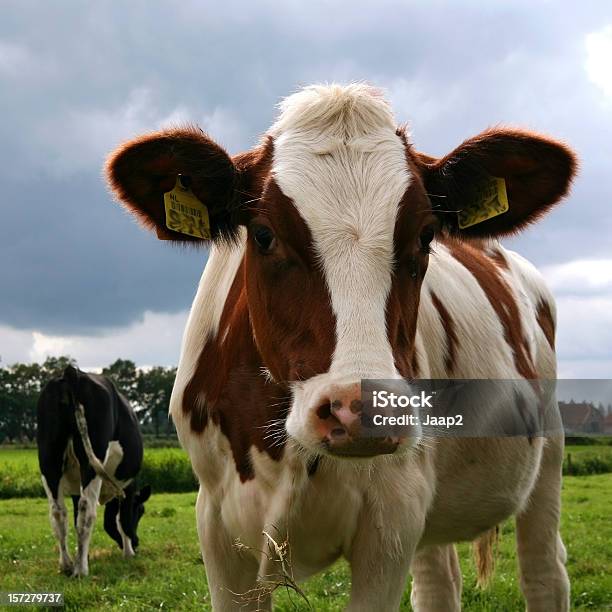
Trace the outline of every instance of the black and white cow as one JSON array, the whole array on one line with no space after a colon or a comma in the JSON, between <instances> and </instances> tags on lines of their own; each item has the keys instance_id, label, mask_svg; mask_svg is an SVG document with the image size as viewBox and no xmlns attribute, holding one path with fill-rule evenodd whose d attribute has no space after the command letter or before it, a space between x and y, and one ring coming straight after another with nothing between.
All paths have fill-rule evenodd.
<instances>
[{"instance_id":1,"label":"black and white cow","mask_svg":"<svg viewBox=\"0 0 612 612\"><path fill-rule=\"evenodd\" d=\"M61 570L76 577L88 575L88 549L97 512L97 503L105 504L104 528L123 550L124 557L132 557L138 545L137 525L144 512L144 502L150 497L150 486L138 491L134 481L141 467L143 455L143 443L136 417L126 398L117 390L113 383L103 376L83 372L72 366L68 366L61 377L49 381L42 391L38 404L37 417L37 436L39 463L43 484L49 500L51 524L59 543ZM71 495L74 507L74 520L78 541L76 557L73 563L67 548L68 515L64 501L64 495Z\"/></svg>"}]
</instances>

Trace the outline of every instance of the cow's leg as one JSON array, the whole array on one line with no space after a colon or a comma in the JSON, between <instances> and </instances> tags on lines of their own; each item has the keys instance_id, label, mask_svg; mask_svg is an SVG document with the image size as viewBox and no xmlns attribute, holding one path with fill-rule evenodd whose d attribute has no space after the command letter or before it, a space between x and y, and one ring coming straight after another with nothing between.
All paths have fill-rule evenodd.
<instances>
[{"instance_id":1,"label":"cow's leg","mask_svg":"<svg viewBox=\"0 0 612 612\"><path fill-rule=\"evenodd\" d=\"M42 482L49 501L49 513L51 525L59 545L59 563L61 571L65 573L70 573L73 569L73 563L68 551L67 536L68 538L68 513L65 504L63 494L60 487L60 478L51 478L48 482L44 475L42 477Z\"/></svg>"},{"instance_id":2,"label":"cow's leg","mask_svg":"<svg viewBox=\"0 0 612 612\"><path fill-rule=\"evenodd\" d=\"M97 513L97 507L101 486L101 481L100 477L96 476L89 481L83 489L78 503L77 528L77 553L74 567L73 576L79 577L88 575L88 554L91 537Z\"/></svg>"},{"instance_id":3,"label":"cow's leg","mask_svg":"<svg viewBox=\"0 0 612 612\"><path fill-rule=\"evenodd\" d=\"M461 610L462 577L457 554L454 544L444 546L429 546L417 552L411 566L411 572L413 579L411 597L411 603L415 612L452 612Z\"/></svg>"},{"instance_id":4,"label":"cow's leg","mask_svg":"<svg viewBox=\"0 0 612 612\"><path fill-rule=\"evenodd\" d=\"M404 537L396 539L390 537L388 542L382 541L379 536L384 526L364 526L370 534L358 533L354 542L350 559L351 571L351 592L347 612L371 612L377 610L394 611L399 609L401 599L406 586L411 562L419 538L410 539Z\"/></svg>"},{"instance_id":5,"label":"cow's leg","mask_svg":"<svg viewBox=\"0 0 612 612\"><path fill-rule=\"evenodd\" d=\"M206 495L200 487L196 505L197 527L214 612L262 610L271 610L271 598L262 593L257 592L257 583L258 563L250 553L238 550L235 543L230 537L221 521L220 508L206 499Z\"/></svg>"},{"instance_id":6,"label":"cow's leg","mask_svg":"<svg viewBox=\"0 0 612 612\"><path fill-rule=\"evenodd\" d=\"M73 521L75 530L76 530L78 513L78 504L80 497L81 496L76 495L72 495L71 498L72 498L73 506Z\"/></svg>"},{"instance_id":7,"label":"cow's leg","mask_svg":"<svg viewBox=\"0 0 612 612\"><path fill-rule=\"evenodd\" d=\"M409 569L424 528L426 509L431 499L431 489L424 479L419 481L419 474L414 473L414 481L392 487L377 487L361 513L355 537L352 543L349 558L351 569L351 593L347 610L351 612L381 610L390 612L398 610L409 574ZM399 474L395 483L401 483L406 478ZM402 473L406 473L406 466L400 463ZM397 491L403 491L405 496L398 495ZM389 475L393 481L393 471Z\"/></svg>"},{"instance_id":8,"label":"cow's leg","mask_svg":"<svg viewBox=\"0 0 612 612\"><path fill-rule=\"evenodd\" d=\"M522 591L526 599L528 612L546 612L552 610L561 612L569 610L569 594L570 590L568 576L565 568L566 552L559 533L561 481L563 454L563 438L550 438L544 449L539 476L525 510L516 517L517 543L521 577L520 582Z\"/></svg>"}]
</instances>

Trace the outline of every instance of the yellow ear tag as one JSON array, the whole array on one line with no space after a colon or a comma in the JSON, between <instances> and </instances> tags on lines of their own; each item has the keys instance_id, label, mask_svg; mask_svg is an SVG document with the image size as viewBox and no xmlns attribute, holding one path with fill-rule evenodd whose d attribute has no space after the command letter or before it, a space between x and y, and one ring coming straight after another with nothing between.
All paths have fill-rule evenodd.
<instances>
[{"instance_id":1,"label":"yellow ear tag","mask_svg":"<svg viewBox=\"0 0 612 612\"><path fill-rule=\"evenodd\" d=\"M170 230L206 240L211 240L210 223L208 209L193 193L189 187L185 187L181 181L181 175L178 175L174 188L168 192L164 193L164 201L166 217L166 225Z\"/></svg>"},{"instance_id":2,"label":"yellow ear tag","mask_svg":"<svg viewBox=\"0 0 612 612\"><path fill-rule=\"evenodd\" d=\"M472 226L504 213L509 209L505 180L503 178L489 177L476 187L471 197L470 203L462 210L458 212L458 222L459 228L463 229Z\"/></svg>"}]
</instances>

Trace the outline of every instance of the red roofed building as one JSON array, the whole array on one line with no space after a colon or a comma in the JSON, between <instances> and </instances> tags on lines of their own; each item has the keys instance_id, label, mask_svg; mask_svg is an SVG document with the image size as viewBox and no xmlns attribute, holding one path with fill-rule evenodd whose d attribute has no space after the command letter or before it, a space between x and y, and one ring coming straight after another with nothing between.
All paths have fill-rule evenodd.
<instances>
[{"instance_id":1,"label":"red roofed building","mask_svg":"<svg viewBox=\"0 0 612 612\"><path fill-rule=\"evenodd\" d=\"M609 416L604 418L602 412L590 403L582 402L574 402L573 400L569 402L559 402L559 407L564 427L567 434L578 433L604 433L605 422L608 421L612 431L612 420Z\"/></svg>"},{"instance_id":2,"label":"red roofed building","mask_svg":"<svg viewBox=\"0 0 612 612\"><path fill-rule=\"evenodd\" d=\"M604 418L603 423L603 433L607 434L612 435L612 413L610 413Z\"/></svg>"}]
</instances>

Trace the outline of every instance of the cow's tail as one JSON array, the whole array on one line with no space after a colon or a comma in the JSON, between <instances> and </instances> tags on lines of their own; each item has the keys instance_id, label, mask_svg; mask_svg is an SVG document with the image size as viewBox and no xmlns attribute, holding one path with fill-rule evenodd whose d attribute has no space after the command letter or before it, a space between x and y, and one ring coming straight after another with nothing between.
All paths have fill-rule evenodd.
<instances>
[{"instance_id":1,"label":"cow's tail","mask_svg":"<svg viewBox=\"0 0 612 612\"><path fill-rule=\"evenodd\" d=\"M125 493L120 483L111 475L107 471L102 463L95 454L92 447L83 405L73 397L74 411L76 423L88 461L98 476L103 480L107 481L113 490L117 498L121 499L125 499Z\"/></svg>"},{"instance_id":2,"label":"cow's tail","mask_svg":"<svg viewBox=\"0 0 612 612\"><path fill-rule=\"evenodd\" d=\"M477 575L477 583L480 588L485 588L488 584L493 574L495 566L495 559L496 547L499 536L499 527L497 526L478 537L473 543L473 552L476 565Z\"/></svg>"}]
</instances>

